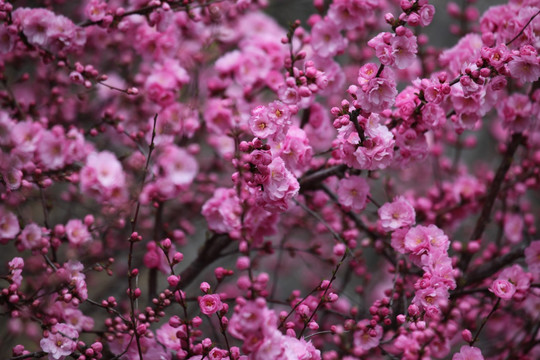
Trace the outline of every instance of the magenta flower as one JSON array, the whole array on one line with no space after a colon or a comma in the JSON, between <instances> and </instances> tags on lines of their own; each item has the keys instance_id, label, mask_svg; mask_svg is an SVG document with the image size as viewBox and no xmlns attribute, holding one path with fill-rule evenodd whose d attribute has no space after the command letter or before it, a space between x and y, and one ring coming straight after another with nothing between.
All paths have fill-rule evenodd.
<instances>
[{"instance_id":1,"label":"magenta flower","mask_svg":"<svg viewBox=\"0 0 540 360\"><path fill-rule=\"evenodd\" d=\"M201 310L202 313L206 315L211 315L222 309L223 305L219 296L220 295L214 294L209 294L202 296L199 300L199 306Z\"/></svg>"},{"instance_id":2,"label":"magenta flower","mask_svg":"<svg viewBox=\"0 0 540 360\"><path fill-rule=\"evenodd\" d=\"M498 279L494 281L493 282L489 289L492 292L498 297L504 300L509 300L512 298L516 291L516 287L510 282L506 280L500 279Z\"/></svg>"}]
</instances>

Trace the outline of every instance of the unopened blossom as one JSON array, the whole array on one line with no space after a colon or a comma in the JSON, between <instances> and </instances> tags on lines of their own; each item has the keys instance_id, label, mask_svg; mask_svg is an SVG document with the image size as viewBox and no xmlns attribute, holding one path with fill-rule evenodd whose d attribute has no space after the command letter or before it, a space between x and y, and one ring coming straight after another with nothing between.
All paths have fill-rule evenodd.
<instances>
[{"instance_id":1,"label":"unopened blossom","mask_svg":"<svg viewBox=\"0 0 540 360\"><path fill-rule=\"evenodd\" d=\"M395 198L393 202L389 203L386 203L378 209L379 220L384 231L392 231L402 227L409 226L415 222L415 212L414 208L404 197L400 196Z\"/></svg>"},{"instance_id":2,"label":"unopened blossom","mask_svg":"<svg viewBox=\"0 0 540 360\"><path fill-rule=\"evenodd\" d=\"M49 360L62 360L75 351L77 344L76 342L78 338L79 334L72 326L64 323L58 323L53 327L48 336L41 339L40 344L42 350L48 354Z\"/></svg>"}]
</instances>

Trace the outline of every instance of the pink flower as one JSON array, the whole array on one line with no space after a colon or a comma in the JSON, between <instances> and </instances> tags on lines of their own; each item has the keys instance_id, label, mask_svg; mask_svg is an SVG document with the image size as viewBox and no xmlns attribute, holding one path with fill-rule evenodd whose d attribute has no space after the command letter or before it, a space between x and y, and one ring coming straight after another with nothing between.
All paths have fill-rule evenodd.
<instances>
[{"instance_id":1,"label":"pink flower","mask_svg":"<svg viewBox=\"0 0 540 360\"><path fill-rule=\"evenodd\" d=\"M210 229L219 233L229 233L229 232L240 229L240 217L242 213L242 207L234 189L217 188L213 196L202 206L202 214L206 219L209 229Z\"/></svg>"},{"instance_id":2,"label":"pink flower","mask_svg":"<svg viewBox=\"0 0 540 360\"><path fill-rule=\"evenodd\" d=\"M513 244L517 244L521 241L523 233L524 223L522 214L510 214L505 217L504 222L504 233L509 242Z\"/></svg>"},{"instance_id":3,"label":"pink flower","mask_svg":"<svg viewBox=\"0 0 540 360\"><path fill-rule=\"evenodd\" d=\"M383 329L380 325L376 325L373 327L368 326L369 320L363 320L359 323L361 328L354 332L353 339L353 343L355 347L359 347L363 350L368 350L378 346L382 337L383 333Z\"/></svg>"},{"instance_id":4,"label":"pink flower","mask_svg":"<svg viewBox=\"0 0 540 360\"><path fill-rule=\"evenodd\" d=\"M191 184L198 172L198 164L195 158L184 149L177 147L176 145L170 144L163 148L160 154L158 162L157 160L158 174L165 178L175 186L186 187Z\"/></svg>"},{"instance_id":5,"label":"pink flower","mask_svg":"<svg viewBox=\"0 0 540 360\"><path fill-rule=\"evenodd\" d=\"M525 260L528 266L529 271L534 274L537 274L536 279L540 273L540 240L536 240L531 242L529 246L525 250Z\"/></svg>"},{"instance_id":6,"label":"pink flower","mask_svg":"<svg viewBox=\"0 0 540 360\"><path fill-rule=\"evenodd\" d=\"M427 232L425 226L417 226L410 229L407 233L404 240L404 245L405 249L415 255L419 255L423 253L427 252L430 246L430 240Z\"/></svg>"},{"instance_id":7,"label":"pink flower","mask_svg":"<svg viewBox=\"0 0 540 360\"><path fill-rule=\"evenodd\" d=\"M86 225L82 221L78 219L72 219L67 223L65 227L66 235L70 243L71 244L77 247L91 240L91 236Z\"/></svg>"},{"instance_id":8,"label":"pink flower","mask_svg":"<svg viewBox=\"0 0 540 360\"><path fill-rule=\"evenodd\" d=\"M16 38L17 40L16 35L9 31L7 25L3 24L0 28L0 54L6 54L12 51L13 48L15 44Z\"/></svg>"},{"instance_id":9,"label":"pink flower","mask_svg":"<svg viewBox=\"0 0 540 360\"><path fill-rule=\"evenodd\" d=\"M300 187L296 177L285 167L285 163L281 157L277 157L268 165L269 175L263 183L264 190L257 193L258 195L257 201L266 211L275 212L286 211L288 208L288 202L297 195Z\"/></svg>"},{"instance_id":10,"label":"pink flower","mask_svg":"<svg viewBox=\"0 0 540 360\"><path fill-rule=\"evenodd\" d=\"M0 206L0 242L4 243L6 240L14 239L20 230L20 226L16 215Z\"/></svg>"},{"instance_id":11,"label":"pink flower","mask_svg":"<svg viewBox=\"0 0 540 360\"><path fill-rule=\"evenodd\" d=\"M252 114L249 121L249 125L254 135L262 139L270 138L276 141L281 141L286 135L291 124L291 115L288 106L280 101L275 101L266 106L260 106L253 109Z\"/></svg>"},{"instance_id":12,"label":"pink flower","mask_svg":"<svg viewBox=\"0 0 540 360\"><path fill-rule=\"evenodd\" d=\"M181 349L181 340L177 337L178 329L173 327L166 321L160 328L156 330L157 341L161 344L165 346L165 348L170 349L177 351Z\"/></svg>"},{"instance_id":13,"label":"pink flower","mask_svg":"<svg viewBox=\"0 0 540 360\"><path fill-rule=\"evenodd\" d=\"M366 180L359 176L351 176L348 178L340 179L337 192L339 203L346 208L350 208L354 211L360 211L364 209L366 204L367 198L369 194L369 186Z\"/></svg>"},{"instance_id":14,"label":"pink flower","mask_svg":"<svg viewBox=\"0 0 540 360\"><path fill-rule=\"evenodd\" d=\"M144 85L150 99L160 105L163 106L171 105L174 101L175 94L181 87L189 82L190 78L186 70L179 64L177 60L168 59L161 63L156 63L153 67L151 75L147 77L146 81Z\"/></svg>"},{"instance_id":15,"label":"pink flower","mask_svg":"<svg viewBox=\"0 0 540 360\"><path fill-rule=\"evenodd\" d=\"M498 277L498 279L506 280L516 287L516 292L525 293L530 287L532 277L532 273L526 273L520 265L515 264L502 270Z\"/></svg>"},{"instance_id":16,"label":"pink flower","mask_svg":"<svg viewBox=\"0 0 540 360\"><path fill-rule=\"evenodd\" d=\"M431 23L435 13L435 8L434 6L430 4L426 4L419 9L420 21L420 25L426 27L424 26L428 26Z\"/></svg>"},{"instance_id":17,"label":"pink flower","mask_svg":"<svg viewBox=\"0 0 540 360\"><path fill-rule=\"evenodd\" d=\"M359 147L354 151L354 156L357 164L357 168L361 169L372 170L383 169L387 167L393 159L395 142L393 134L388 129L385 125L379 125L374 121L370 121L366 130L365 131L365 139ZM376 117L372 114L370 120Z\"/></svg>"},{"instance_id":18,"label":"pink flower","mask_svg":"<svg viewBox=\"0 0 540 360\"><path fill-rule=\"evenodd\" d=\"M90 154L87 159L86 164L81 170L81 182L80 180L81 191L91 197L96 199L101 202L110 202L114 204L121 204L127 199L127 192L125 176L121 164L113 153L104 150L103 152Z\"/></svg>"},{"instance_id":19,"label":"pink flower","mask_svg":"<svg viewBox=\"0 0 540 360\"><path fill-rule=\"evenodd\" d=\"M211 315L215 313L223 308L223 305L219 296L220 295L214 294L209 294L202 296L199 300L199 306L201 310L202 313L206 315Z\"/></svg>"},{"instance_id":20,"label":"pink flower","mask_svg":"<svg viewBox=\"0 0 540 360\"><path fill-rule=\"evenodd\" d=\"M347 45L347 40L341 35L338 27L333 22L328 19L326 19L316 23L313 27L312 32L311 44L315 53L319 56L326 58L332 57L344 50Z\"/></svg>"},{"instance_id":21,"label":"pink flower","mask_svg":"<svg viewBox=\"0 0 540 360\"><path fill-rule=\"evenodd\" d=\"M394 81L381 77L371 78L365 85L360 87L356 93L358 103L361 108L366 111L379 113L386 109L388 109L393 105L397 94L396 85Z\"/></svg>"},{"instance_id":22,"label":"pink flower","mask_svg":"<svg viewBox=\"0 0 540 360\"><path fill-rule=\"evenodd\" d=\"M412 301L412 303L417 305L422 308L426 309L432 307L434 307L440 310L441 307L445 307L447 305L449 296L448 291L445 287L438 287L436 288L430 287L426 288L417 290L415 296Z\"/></svg>"},{"instance_id":23,"label":"pink flower","mask_svg":"<svg viewBox=\"0 0 540 360\"><path fill-rule=\"evenodd\" d=\"M41 339L40 344L42 350L48 354L49 360L61 360L75 351L77 344L76 342L78 338L79 334L72 326L63 323L59 323L53 326L48 336Z\"/></svg>"},{"instance_id":24,"label":"pink flower","mask_svg":"<svg viewBox=\"0 0 540 360\"><path fill-rule=\"evenodd\" d=\"M461 38L457 44L453 48L446 50L440 55L439 60L443 66L447 66L453 74L457 74L460 72L461 68L464 63L471 63L477 59L483 44L481 36L477 34L470 33Z\"/></svg>"},{"instance_id":25,"label":"pink flower","mask_svg":"<svg viewBox=\"0 0 540 360\"><path fill-rule=\"evenodd\" d=\"M506 280L500 279L494 280L489 290L492 292L498 297L504 300L508 300L512 298L516 291L516 288L513 284Z\"/></svg>"},{"instance_id":26,"label":"pink flower","mask_svg":"<svg viewBox=\"0 0 540 360\"><path fill-rule=\"evenodd\" d=\"M410 36L395 36L390 39L391 50L394 60L394 65L399 69L404 69L410 66L414 61L416 57L417 49L417 39L411 32Z\"/></svg>"},{"instance_id":27,"label":"pink flower","mask_svg":"<svg viewBox=\"0 0 540 360\"><path fill-rule=\"evenodd\" d=\"M480 349L475 347L465 345L463 346L462 346L459 353L454 354L452 360L484 360L484 357L483 357Z\"/></svg>"},{"instance_id":28,"label":"pink flower","mask_svg":"<svg viewBox=\"0 0 540 360\"><path fill-rule=\"evenodd\" d=\"M99 21L103 19L105 17L107 8L107 4L98 0L91 0L87 5L85 9L85 12L89 19L93 21Z\"/></svg>"},{"instance_id":29,"label":"pink flower","mask_svg":"<svg viewBox=\"0 0 540 360\"><path fill-rule=\"evenodd\" d=\"M537 80L540 76L540 61L535 49L531 46L527 45L522 48L520 52L520 56L514 58L508 63L508 67L512 76L513 77L525 82L533 82Z\"/></svg>"},{"instance_id":30,"label":"pink flower","mask_svg":"<svg viewBox=\"0 0 540 360\"><path fill-rule=\"evenodd\" d=\"M401 196L395 198L393 202L385 204L379 208L378 212L380 223L384 231L393 231L399 228L412 225L415 221L415 211L411 204L403 197Z\"/></svg>"},{"instance_id":31,"label":"pink flower","mask_svg":"<svg viewBox=\"0 0 540 360\"><path fill-rule=\"evenodd\" d=\"M25 249L35 249L39 248L43 245L42 240L42 231L41 227L34 223L29 223L31 224L26 225L22 231L20 237L21 242Z\"/></svg>"},{"instance_id":32,"label":"pink flower","mask_svg":"<svg viewBox=\"0 0 540 360\"><path fill-rule=\"evenodd\" d=\"M275 156L280 156L284 161L287 167L294 175L299 176L309 168L313 151L308 139L304 130L293 125L288 131L285 138L282 142L272 144L273 147L272 152Z\"/></svg>"}]
</instances>

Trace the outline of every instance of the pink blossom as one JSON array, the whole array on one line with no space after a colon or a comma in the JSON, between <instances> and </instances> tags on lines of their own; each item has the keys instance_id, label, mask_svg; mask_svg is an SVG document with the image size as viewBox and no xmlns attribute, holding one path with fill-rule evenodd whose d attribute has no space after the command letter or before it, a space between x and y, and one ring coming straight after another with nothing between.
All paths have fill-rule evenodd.
<instances>
[{"instance_id":1,"label":"pink blossom","mask_svg":"<svg viewBox=\"0 0 540 360\"><path fill-rule=\"evenodd\" d=\"M462 346L459 353L454 354L452 360L484 360L484 357L483 357L480 349L475 347L465 345L463 346Z\"/></svg>"},{"instance_id":2,"label":"pink blossom","mask_svg":"<svg viewBox=\"0 0 540 360\"><path fill-rule=\"evenodd\" d=\"M364 209L366 204L367 198L369 194L369 186L367 182L363 177L357 176L351 176L348 178L340 179L337 191L338 199L340 204L346 208L352 209L354 211L360 211Z\"/></svg>"},{"instance_id":3,"label":"pink blossom","mask_svg":"<svg viewBox=\"0 0 540 360\"><path fill-rule=\"evenodd\" d=\"M528 129L531 125L531 122L533 118L533 105L527 95L517 93L504 98L501 102L496 105L499 116L503 121L503 126L510 129L513 132L521 132Z\"/></svg>"},{"instance_id":4,"label":"pink blossom","mask_svg":"<svg viewBox=\"0 0 540 360\"><path fill-rule=\"evenodd\" d=\"M309 168L313 151L308 139L304 130L293 125L288 131L283 141L281 142L272 144L274 149L272 153L276 156L280 156L284 161L287 167L294 175L299 176Z\"/></svg>"},{"instance_id":5,"label":"pink blossom","mask_svg":"<svg viewBox=\"0 0 540 360\"><path fill-rule=\"evenodd\" d=\"M271 138L275 141L281 141L286 135L291 124L291 114L288 106L280 101L275 101L266 106L259 106L252 111L252 115L249 121L250 128L254 135L262 139Z\"/></svg>"},{"instance_id":6,"label":"pink blossom","mask_svg":"<svg viewBox=\"0 0 540 360\"><path fill-rule=\"evenodd\" d=\"M16 41L16 36L10 31L8 29L7 25L3 24L5 25L0 26L0 54L6 54L12 51Z\"/></svg>"},{"instance_id":7,"label":"pink blossom","mask_svg":"<svg viewBox=\"0 0 540 360\"><path fill-rule=\"evenodd\" d=\"M496 279L492 284L489 289L492 292L498 297L504 300L508 300L512 298L516 291L516 289L514 285L508 281L506 280L500 279Z\"/></svg>"},{"instance_id":8,"label":"pink blossom","mask_svg":"<svg viewBox=\"0 0 540 360\"><path fill-rule=\"evenodd\" d=\"M157 171L160 176L166 179L176 186L182 187L186 187L191 184L198 172L198 164L195 158L184 149L178 147L175 145L171 144L164 147L160 152L159 158L157 162Z\"/></svg>"},{"instance_id":9,"label":"pink blossom","mask_svg":"<svg viewBox=\"0 0 540 360\"><path fill-rule=\"evenodd\" d=\"M522 238L524 225L523 218L522 214L510 214L505 217L504 226L504 233L509 242L513 244L516 244L520 242Z\"/></svg>"},{"instance_id":10,"label":"pink blossom","mask_svg":"<svg viewBox=\"0 0 540 360\"><path fill-rule=\"evenodd\" d=\"M365 132L365 138L366 138L353 154L358 168L370 170L383 169L389 165L393 158L395 141L393 136L386 126L377 124L374 122L370 122ZM370 119L374 118L373 114Z\"/></svg>"},{"instance_id":11,"label":"pink blossom","mask_svg":"<svg viewBox=\"0 0 540 360\"><path fill-rule=\"evenodd\" d=\"M517 79L524 82L533 82L537 80L540 76L540 61L536 51L532 46L526 46L521 49L520 56L514 58L508 63L508 67L512 76Z\"/></svg>"},{"instance_id":12,"label":"pink blossom","mask_svg":"<svg viewBox=\"0 0 540 360\"><path fill-rule=\"evenodd\" d=\"M87 159L86 164L82 169L80 174L81 178L80 184L82 193L85 193L101 202L110 202L118 205L124 202L127 197L127 193L125 176L121 164L113 153L104 150L103 152L90 154Z\"/></svg>"},{"instance_id":13,"label":"pink blossom","mask_svg":"<svg viewBox=\"0 0 540 360\"><path fill-rule=\"evenodd\" d=\"M42 350L47 353L49 360L61 360L75 351L77 344L76 342L78 338L79 334L75 328L67 324L59 323L52 327L51 331L48 336L41 339L40 344Z\"/></svg>"},{"instance_id":14,"label":"pink blossom","mask_svg":"<svg viewBox=\"0 0 540 360\"><path fill-rule=\"evenodd\" d=\"M240 217L242 213L242 207L234 189L217 188L213 196L202 206L202 214L207 220L209 229L210 229L219 233L226 233L240 229Z\"/></svg>"},{"instance_id":15,"label":"pink blossom","mask_svg":"<svg viewBox=\"0 0 540 360\"><path fill-rule=\"evenodd\" d=\"M0 206L0 242L4 243L6 241L15 238L20 231L20 227L19 222L15 214L11 212Z\"/></svg>"},{"instance_id":16,"label":"pink blossom","mask_svg":"<svg viewBox=\"0 0 540 360\"><path fill-rule=\"evenodd\" d=\"M223 305L219 296L220 295L214 294L207 294L199 298L199 306L201 310L202 313L206 315L211 315L222 309Z\"/></svg>"},{"instance_id":17,"label":"pink blossom","mask_svg":"<svg viewBox=\"0 0 540 360\"><path fill-rule=\"evenodd\" d=\"M171 59L167 59L162 63L156 63L153 68L152 74L148 76L144 85L150 99L162 106L166 106L172 104L177 91L184 85L189 82L190 78L186 70L175 60Z\"/></svg>"},{"instance_id":18,"label":"pink blossom","mask_svg":"<svg viewBox=\"0 0 540 360\"><path fill-rule=\"evenodd\" d=\"M65 322L79 332L84 331L91 331L94 326L94 318L87 316L85 316L81 310L73 308L63 308L64 320Z\"/></svg>"},{"instance_id":19,"label":"pink blossom","mask_svg":"<svg viewBox=\"0 0 540 360\"><path fill-rule=\"evenodd\" d=\"M20 235L20 240L25 249L35 249L39 248L43 246L42 239L42 231L41 227L34 223L29 223L31 224L26 225L22 231Z\"/></svg>"},{"instance_id":20,"label":"pink blossom","mask_svg":"<svg viewBox=\"0 0 540 360\"><path fill-rule=\"evenodd\" d=\"M378 209L378 212L380 223L384 231L393 231L399 228L412 225L415 221L415 211L411 204L403 197L400 196L395 198L393 202L390 203L386 203Z\"/></svg>"},{"instance_id":21,"label":"pink blossom","mask_svg":"<svg viewBox=\"0 0 540 360\"><path fill-rule=\"evenodd\" d=\"M156 334L157 340L160 344L164 345L167 349L171 349L177 351L181 349L181 341L177 336L178 328L173 328L168 322L163 324L160 328L156 330Z\"/></svg>"},{"instance_id":22,"label":"pink blossom","mask_svg":"<svg viewBox=\"0 0 540 360\"><path fill-rule=\"evenodd\" d=\"M332 57L343 51L347 44L347 40L340 34L339 29L334 23L328 19L317 22L314 26L313 25L311 43L313 49L318 55L324 58Z\"/></svg>"},{"instance_id":23,"label":"pink blossom","mask_svg":"<svg viewBox=\"0 0 540 360\"><path fill-rule=\"evenodd\" d=\"M105 17L107 8L107 4L98 0L91 0L87 5L85 11L86 14L90 20L95 21L99 21L103 19Z\"/></svg>"},{"instance_id":24,"label":"pink blossom","mask_svg":"<svg viewBox=\"0 0 540 360\"><path fill-rule=\"evenodd\" d=\"M417 49L417 45L416 36L409 34L409 36L395 36L390 39L391 50L396 68L400 69L404 69L408 67L412 64L416 57Z\"/></svg>"},{"instance_id":25,"label":"pink blossom","mask_svg":"<svg viewBox=\"0 0 540 360\"><path fill-rule=\"evenodd\" d=\"M357 90L356 94L358 103L361 108L366 111L379 113L386 109L390 108L394 104L395 98L397 94L396 85L393 81L382 77L378 77L370 80L364 85Z\"/></svg>"},{"instance_id":26,"label":"pink blossom","mask_svg":"<svg viewBox=\"0 0 540 360\"><path fill-rule=\"evenodd\" d=\"M373 328L368 326L368 320L364 320L360 322L362 329L355 331L353 337L353 342L355 347L359 347L363 350L368 350L378 346L382 337L383 333L383 328L379 325L375 325Z\"/></svg>"},{"instance_id":27,"label":"pink blossom","mask_svg":"<svg viewBox=\"0 0 540 360\"><path fill-rule=\"evenodd\" d=\"M525 260L528 266L530 272L534 274L540 274L540 240L536 240L531 242L529 246L525 250ZM538 278L538 276L535 277Z\"/></svg>"},{"instance_id":28,"label":"pink blossom","mask_svg":"<svg viewBox=\"0 0 540 360\"><path fill-rule=\"evenodd\" d=\"M86 225L82 221L78 219L72 219L67 223L65 227L66 235L71 245L77 246L77 247L91 240L91 236Z\"/></svg>"},{"instance_id":29,"label":"pink blossom","mask_svg":"<svg viewBox=\"0 0 540 360\"><path fill-rule=\"evenodd\" d=\"M443 66L448 66L453 75L459 73L463 64L472 62L476 60L483 45L481 35L470 33L461 38L455 46L445 51L440 55L439 59Z\"/></svg>"},{"instance_id":30,"label":"pink blossom","mask_svg":"<svg viewBox=\"0 0 540 360\"><path fill-rule=\"evenodd\" d=\"M270 174L263 183L264 190L258 193L258 203L266 210L272 212L278 212L287 210L289 201L298 194L299 188L299 184L295 176L285 167L285 163L281 157L276 157L268 166L269 172Z\"/></svg>"},{"instance_id":31,"label":"pink blossom","mask_svg":"<svg viewBox=\"0 0 540 360\"><path fill-rule=\"evenodd\" d=\"M532 277L532 273L526 273L520 265L515 264L502 270L498 277L498 279L506 280L515 286L517 292L525 293L530 287Z\"/></svg>"},{"instance_id":32,"label":"pink blossom","mask_svg":"<svg viewBox=\"0 0 540 360\"><path fill-rule=\"evenodd\" d=\"M428 251L430 247L430 239L425 227L423 226L416 226L408 231L404 239L404 245L405 249L415 255L419 255Z\"/></svg>"},{"instance_id":33,"label":"pink blossom","mask_svg":"<svg viewBox=\"0 0 540 360\"><path fill-rule=\"evenodd\" d=\"M426 288L417 290L413 299L411 303L415 304L424 309L427 309L431 307L434 307L440 310L441 307L445 307L447 305L449 296L448 291L445 287L439 287L435 288L431 287Z\"/></svg>"},{"instance_id":34,"label":"pink blossom","mask_svg":"<svg viewBox=\"0 0 540 360\"><path fill-rule=\"evenodd\" d=\"M428 26L431 23L435 13L435 8L434 6L430 4L426 4L419 9L420 21L420 25L426 27L424 26Z\"/></svg>"}]
</instances>

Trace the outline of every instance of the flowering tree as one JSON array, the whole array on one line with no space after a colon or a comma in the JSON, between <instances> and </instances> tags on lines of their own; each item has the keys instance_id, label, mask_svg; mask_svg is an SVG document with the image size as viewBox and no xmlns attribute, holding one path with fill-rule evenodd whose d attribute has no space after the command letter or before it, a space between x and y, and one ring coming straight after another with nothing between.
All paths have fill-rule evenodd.
<instances>
[{"instance_id":1,"label":"flowering tree","mask_svg":"<svg viewBox=\"0 0 540 360\"><path fill-rule=\"evenodd\" d=\"M455 21L451 28L460 40L448 50L431 47L425 30L440 7L425 0L315 0L307 23L295 22L285 29L263 12L265 0L154 0L16 1L0 0L0 240L2 251L0 307L5 341L0 344L3 359L195 359L305 359L536 359L540 357L540 181L540 0L516 0L490 8L481 16L470 0L448 5L446 11Z\"/></svg>"}]
</instances>

